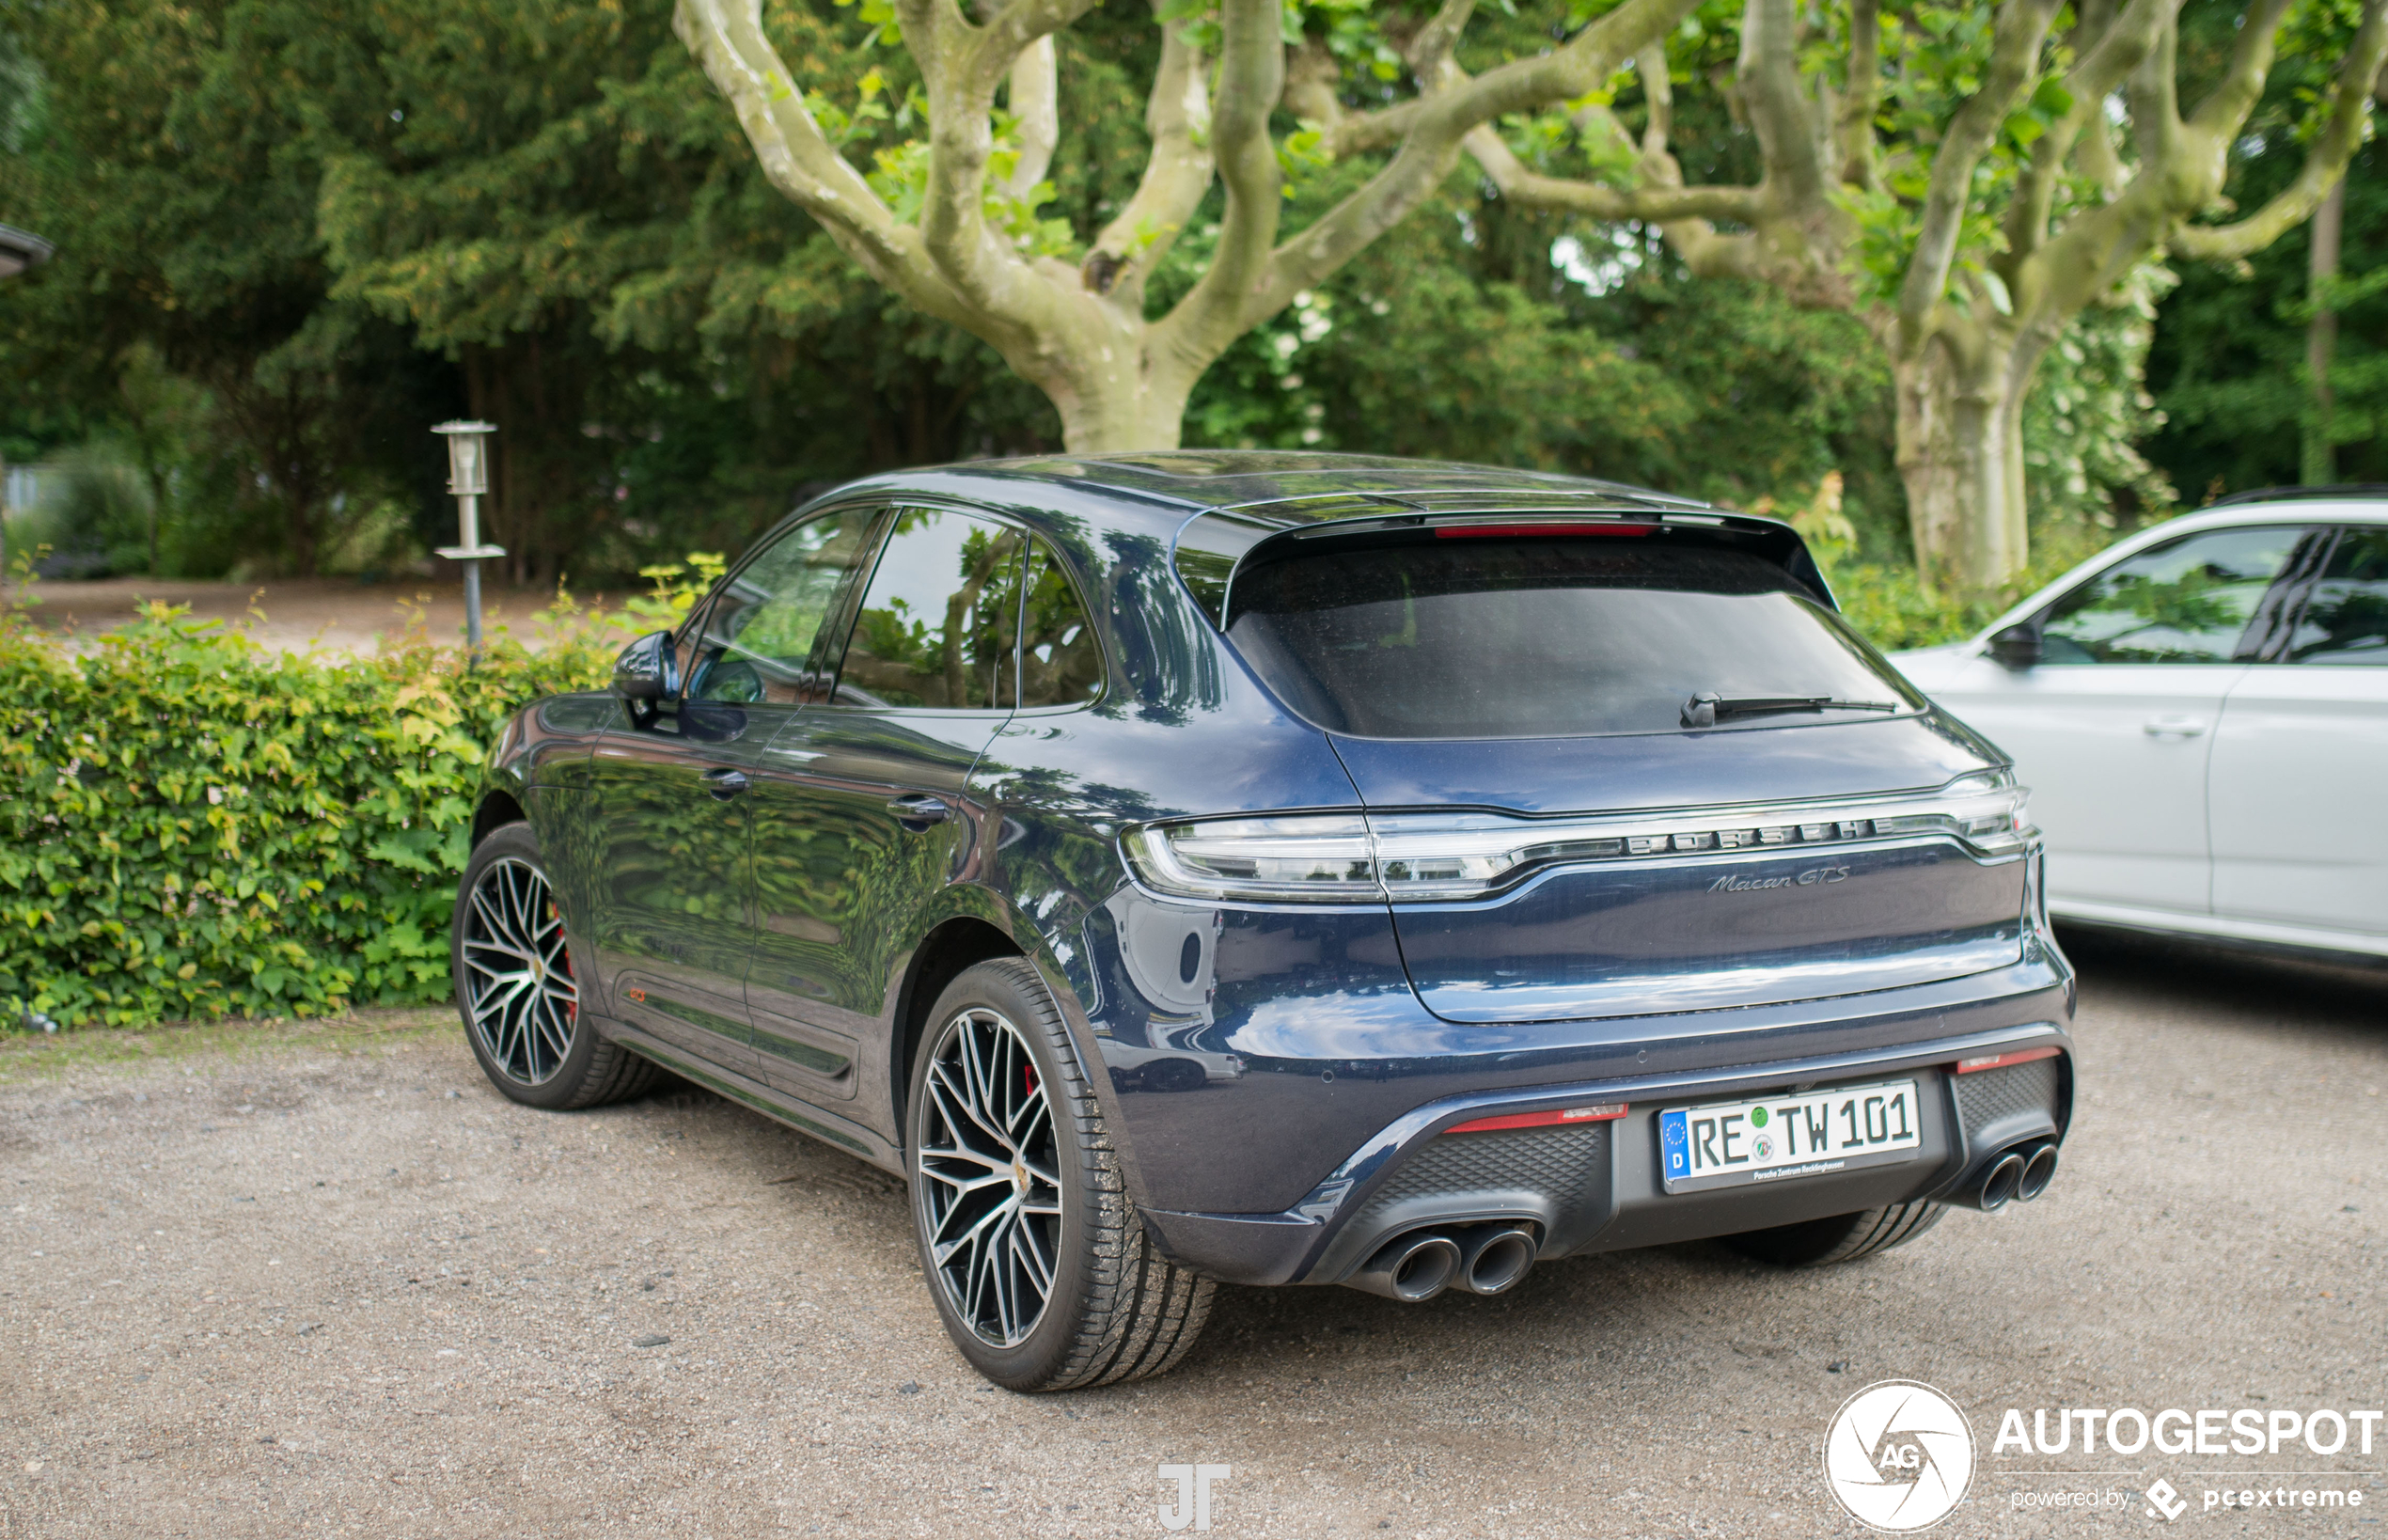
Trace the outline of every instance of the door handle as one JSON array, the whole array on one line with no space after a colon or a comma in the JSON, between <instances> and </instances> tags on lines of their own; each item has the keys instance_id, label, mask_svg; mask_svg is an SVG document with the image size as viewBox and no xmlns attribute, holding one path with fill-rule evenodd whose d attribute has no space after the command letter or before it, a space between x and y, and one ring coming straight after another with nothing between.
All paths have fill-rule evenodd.
<instances>
[{"instance_id":1,"label":"door handle","mask_svg":"<svg viewBox=\"0 0 2388 1540\"><path fill-rule=\"evenodd\" d=\"M702 778L712 796L717 800L727 801L746 791L750 784L749 778L741 771L731 767L715 767L703 773Z\"/></svg>"},{"instance_id":2,"label":"door handle","mask_svg":"<svg viewBox=\"0 0 2388 1540\"><path fill-rule=\"evenodd\" d=\"M2184 716L2168 716L2150 719L2144 726L2144 732L2152 737L2176 736L2183 738L2191 738L2202 735L2207 730L2207 724L2202 719Z\"/></svg>"},{"instance_id":3,"label":"door handle","mask_svg":"<svg viewBox=\"0 0 2388 1540\"><path fill-rule=\"evenodd\" d=\"M935 796L922 794L899 796L889 800L886 806L906 828L914 832L921 832L930 826L944 821L950 815L950 809L946 802Z\"/></svg>"}]
</instances>

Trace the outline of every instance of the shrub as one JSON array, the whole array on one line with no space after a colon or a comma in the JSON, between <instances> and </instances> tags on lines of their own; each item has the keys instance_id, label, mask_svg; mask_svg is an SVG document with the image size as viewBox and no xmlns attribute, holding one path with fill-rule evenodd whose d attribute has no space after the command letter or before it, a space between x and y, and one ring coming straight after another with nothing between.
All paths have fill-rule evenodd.
<instances>
[{"instance_id":1,"label":"shrub","mask_svg":"<svg viewBox=\"0 0 2388 1540\"><path fill-rule=\"evenodd\" d=\"M66 1024L128 1025L202 1015L318 1015L362 1004L434 1002L448 993L447 929L485 745L513 708L537 696L602 683L613 647L565 603L541 619L555 633L535 650L502 633L471 667L459 650L432 645L418 625L403 643L368 659L289 654L165 605L74 652L8 616L0 630L0 1009L16 1023L32 1012ZM684 608L685 595L651 602Z\"/></svg>"},{"instance_id":2,"label":"shrub","mask_svg":"<svg viewBox=\"0 0 2388 1540\"><path fill-rule=\"evenodd\" d=\"M1938 645L1970 637L2003 612L2064 574L2113 538L2109 531L2089 531L2072 540L2047 539L2036 543L2032 565L2010 585L1986 593L1971 594L1927 589L1912 567L1856 563L1839 556L1830 544L1815 544L1837 602L1851 623L1884 652Z\"/></svg>"}]
</instances>

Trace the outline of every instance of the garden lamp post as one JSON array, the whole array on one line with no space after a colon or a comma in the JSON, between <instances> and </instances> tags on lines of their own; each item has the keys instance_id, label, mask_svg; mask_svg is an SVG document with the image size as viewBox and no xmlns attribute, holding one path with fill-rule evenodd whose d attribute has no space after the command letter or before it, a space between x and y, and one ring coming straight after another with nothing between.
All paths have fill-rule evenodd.
<instances>
[{"instance_id":1,"label":"garden lamp post","mask_svg":"<svg viewBox=\"0 0 2388 1540\"><path fill-rule=\"evenodd\" d=\"M436 553L463 564L466 612L468 654L477 660L482 639L479 566L481 560L505 555L502 547L482 544L479 528L479 500L488 491L486 437L496 431L495 424L479 421L453 420L435 426L432 432L447 438L450 468L449 493L458 498L460 544L441 549Z\"/></svg>"}]
</instances>

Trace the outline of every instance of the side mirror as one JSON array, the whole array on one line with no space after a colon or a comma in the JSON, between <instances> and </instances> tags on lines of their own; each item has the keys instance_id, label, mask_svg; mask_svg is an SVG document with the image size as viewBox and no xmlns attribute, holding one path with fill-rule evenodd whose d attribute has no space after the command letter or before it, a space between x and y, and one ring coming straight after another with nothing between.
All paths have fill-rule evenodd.
<instances>
[{"instance_id":1,"label":"side mirror","mask_svg":"<svg viewBox=\"0 0 2388 1540\"><path fill-rule=\"evenodd\" d=\"M2025 621L2002 629L1989 638L1987 652L1995 661L2011 670L2022 671L2038 665L2043 659L2043 639L2035 623Z\"/></svg>"},{"instance_id":2,"label":"side mirror","mask_svg":"<svg viewBox=\"0 0 2388 1540\"><path fill-rule=\"evenodd\" d=\"M609 684L613 693L628 702L652 705L677 694L676 663L670 632L658 632L640 636L627 645L618 656Z\"/></svg>"}]
</instances>

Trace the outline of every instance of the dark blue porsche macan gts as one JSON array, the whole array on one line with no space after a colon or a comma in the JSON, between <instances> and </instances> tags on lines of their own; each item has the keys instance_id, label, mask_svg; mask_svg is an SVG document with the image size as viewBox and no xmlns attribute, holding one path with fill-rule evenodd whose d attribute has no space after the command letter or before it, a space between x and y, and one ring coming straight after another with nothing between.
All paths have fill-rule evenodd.
<instances>
[{"instance_id":1,"label":"dark blue porsche macan gts","mask_svg":"<svg viewBox=\"0 0 2388 1540\"><path fill-rule=\"evenodd\" d=\"M660 1066L906 1177L933 1300L960 1351L991 1380L1024 1391L1083 1387L1167 1370L1200 1332L1215 1284L1347 1284L1403 1300L1500 1292L1554 1259L1709 1236L1784 1266L1845 1262L1915 1237L1954 1204L1990 1210L2046 1187L2072 1109L2072 974L2047 930L2037 840L2005 757L1930 705L1843 621L1800 538L1784 525L1623 486L1498 469L1302 454L1190 452L974 464L869 479L809 504L750 550L676 631L632 643L607 693L543 699L512 719L492 757L453 940L469 1040L497 1088L534 1107L578 1108L636 1093Z\"/></svg>"}]
</instances>

